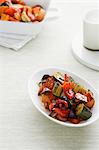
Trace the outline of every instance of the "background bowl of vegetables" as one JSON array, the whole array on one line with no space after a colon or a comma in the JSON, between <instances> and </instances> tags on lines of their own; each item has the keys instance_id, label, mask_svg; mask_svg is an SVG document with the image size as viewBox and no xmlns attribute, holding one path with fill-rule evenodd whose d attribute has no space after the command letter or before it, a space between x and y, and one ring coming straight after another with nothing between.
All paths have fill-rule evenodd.
<instances>
[{"instance_id":1,"label":"background bowl of vegetables","mask_svg":"<svg viewBox=\"0 0 99 150\"><path fill-rule=\"evenodd\" d=\"M50 3L51 0L18 0L0 0L0 27L1 31L0 32L6 33L19 34L27 34L31 35L31 33L34 37L39 34L42 29L42 28L45 23L45 17L47 13Z\"/></svg>"},{"instance_id":2,"label":"background bowl of vegetables","mask_svg":"<svg viewBox=\"0 0 99 150\"><path fill-rule=\"evenodd\" d=\"M29 81L28 87L29 91L29 94L35 107L45 116L49 119L61 125L67 126L70 127L81 127L86 126L93 123L94 122L99 118L99 95L95 89L84 79L73 73L65 69L54 67L50 68L47 68L39 70L33 74Z\"/></svg>"}]
</instances>

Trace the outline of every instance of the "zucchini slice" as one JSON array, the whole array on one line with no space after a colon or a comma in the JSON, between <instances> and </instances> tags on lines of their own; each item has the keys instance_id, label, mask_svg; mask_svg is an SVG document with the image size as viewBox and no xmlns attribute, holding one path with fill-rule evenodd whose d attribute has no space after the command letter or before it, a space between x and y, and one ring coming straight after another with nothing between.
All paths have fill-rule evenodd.
<instances>
[{"instance_id":1,"label":"zucchini slice","mask_svg":"<svg viewBox=\"0 0 99 150\"><path fill-rule=\"evenodd\" d=\"M88 90L86 89L84 88L86 87L81 87L81 92L82 94L86 94Z\"/></svg>"},{"instance_id":2,"label":"zucchini slice","mask_svg":"<svg viewBox=\"0 0 99 150\"><path fill-rule=\"evenodd\" d=\"M59 72L55 72L57 73L53 73L55 74L53 75L55 79L61 83L65 82L64 81L64 76Z\"/></svg>"},{"instance_id":3,"label":"zucchini slice","mask_svg":"<svg viewBox=\"0 0 99 150\"><path fill-rule=\"evenodd\" d=\"M78 84L76 84L73 90L76 94L78 92L84 94L87 92L87 89L86 89L82 86Z\"/></svg>"},{"instance_id":4,"label":"zucchini slice","mask_svg":"<svg viewBox=\"0 0 99 150\"><path fill-rule=\"evenodd\" d=\"M88 107L87 107L82 103L78 105L76 109L76 115L82 119L85 120L89 119L92 115L92 113Z\"/></svg>"},{"instance_id":5,"label":"zucchini slice","mask_svg":"<svg viewBox=\"0 0 99 150\"><path fill-rule=\"evenodd\" d=\"M65 95L63 91L63 89L60 96L60 98L63 98Z\"/></svg>"},{"instance_id":6,"label":"zucchini slice","mask_svg":"<svg viewBox=\"0 0 99 150\"><path fill-rule=\"evenodd\" d=\"M62 88L61 84L58 82L57 81L54 85L53 90L52 89L53 95L54 95L58 97L60 97L63 89Z\"/></svg>"},{"instance_id":7,"label":"zucchini slice","mask_svg":"<svg viewBox=\"0 0 99 150\"><path fill-rule=\"evenodd\" d=\"M73 90L75 93L79 92L80 88L80 85L78 84L76 84Z\"/></svg>"}]
</instances>

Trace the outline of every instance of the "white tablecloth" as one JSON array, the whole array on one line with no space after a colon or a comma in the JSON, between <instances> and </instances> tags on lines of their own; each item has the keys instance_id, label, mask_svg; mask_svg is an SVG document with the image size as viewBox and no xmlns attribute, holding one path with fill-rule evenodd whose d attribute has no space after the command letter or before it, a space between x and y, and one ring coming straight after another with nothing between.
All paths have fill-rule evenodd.
<instances>
[{"instance_id":1,"label":"white tablecloth","mask_svg":"<svg viewBox=\"0 0 99 150\"><path fill-rule=\"evenodd\" d=\"M71 41L75 35L77 33L81 31L81 27L82 22L81 21L84 14L88 9L97 7L97 3L76 3L78 2L72 3L62 3L56 3L58 4L53 3L52 5L61 8L63 12L63 16L58 20L54 22L47 23L44 28L44 29L37 39L30 42L24 48L17 52L10 50L6 48L0 47L0 150L67 150L99 150L99 121L97 121L93 124L89 126L82 128L70 128L61 126L50 121L38 112L32 104L31 100L28 94L28 90L27 86L28 82L28 79L33 72L37 69L43 67L52 66L56 66L63 67L72 71L87 79L98 91L99 89L99 72L94 71L78 63L73 57L71 51Z\"/></svg>"}]
</instances>

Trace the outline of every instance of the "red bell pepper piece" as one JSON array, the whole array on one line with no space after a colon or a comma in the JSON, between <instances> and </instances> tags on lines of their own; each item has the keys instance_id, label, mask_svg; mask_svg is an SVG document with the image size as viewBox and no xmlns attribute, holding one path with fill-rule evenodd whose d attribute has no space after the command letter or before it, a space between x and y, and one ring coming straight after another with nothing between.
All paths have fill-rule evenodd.
<instances>
[{"instance_id":1,"label":"red bell pepper piece","mask_svg":"<svg viewBox=\"0 0 99 150\"><path fill-rule=\"evenodd\" d=\"M76 118L69 118L68 120L72 123L76 124L80 123L80 119Z\"/></svg>"},{"instance_id":2,"label":"red bell pepper piece","mask_svg":"<svg viewBox=\"0 0 99 150\"><path fill-rule=\"evenodd\" d=\"M96 100L92 99L86 103L85 104L87 107L91 109L94 105L95 103L95 101Z\"/></svg>"},{"instance_id":3,"label":"red bell pepper piece","mask_svg":"<svg viewBox=\"0 0 99 150\"><path fill-rule=\"evenodd\" d=\"M34 14L27 8L26 11L27 16L32 20L30 21L35 21L35 19L36 19Z\"/></svg>"},{"instance_id":4,"label":"red bell pepper piece","mask_svg":"<svg viewBox=\"0 0 99 150\"><path fill-rule=\"evenodd\" d=\"M64 76L64 81L67 81L65 82L69 81L70 77L66 74Z\"/></svg>"},{"instance_id":5,"label":"red bell pepper piece","mask_svg":"<svg viewBox=\"0 0 99 150\"><path fill-rule=\"evenodd\" d=\"M14 8L10 7L4 12L7 14L11 16L12 18L14 15L15 12L16 14L16 10Z\"/></svg>"},{"instance_id":6,"label":"red bell pepper piece","mask_svg":"<svg viewBox=\"0 0 99 150\"><path fill-rule=\"evenodd\" d=\"M63 86L63 90L65 90L65 91L70 89L70 82L64 82Z\"/></svg>"},{"instance_id":7,"label":"red bell pepper piece","mask_svg":"<svg viewBox=\"0 0 99 150\"><path fill-rule=\"evenodd\" d=\"M54 103L52 103L49 105L49 109L51 112L54 107Z\"/></svg>"},{"instance_id":8,"label":"red bell pepper piece","mask_svg":"<svg viewBox=\"0 0 99 150\"><path fill-rule=\"evenodd\" d=\"M85 103L86 106L91 109L94 105L95 103L95 101L93 97L93 93L90 91L85 94L85 95L87 98L87 103Z\"/></svg>"},{"instance_id":9,"label":"red bell pepper piece","mask_svg":"<svg viewBox=\"0 0 99 150\"><path fill-rule=\"evenodd\" d=\"M25 2L21 0L10 0L13 2L11 3L18 4L25 5Z\"/></svg>"},{"instance_id":10,"label":"red bell pepper piece","mask_svg":"<svg viewBox=\"0 0 99 150\"><path fill-rule=\"evenodd\" d=\"M70 112L70 110L69 109L65 110L61 110L60 108L55 108L54 111L59 115L62 117L68 117L68 116Z\"/></svg>"},{"instance_id":11,"label":"red bell pepper piece","mask_svg":"<svg viewBox=\"0 0 99 150\"><path fill-rule=\"evenodd\" d=\"M73 89L75 87L75 83L73 82L64 82L63 86L63 90L66 90L64 91L71 89Z\"/></svg>"},{"instance_id":12,"label":"red bell pepper piece","mask_svg":"<svg viewBox=\"0 0 99 150\"><path fill-rule=\"evenodd\" d=\"M11 3L11 0L0 0L0 3L9 2Z\"/></svg>"},{"instance_id":13,"label":"red bell pepper piece","mask_svg":"<svg viewBox=\"0 0 99 150\"><path fill-rule=\"evenodd\" d=\"M84 95L86 96L88 101L91 101L93 98L93 94L90 92L88 92Z\"/></svg>"},{"instance_id":14,"label":"red bell pepper piece","mask_svg":"<svg viewBox=\"0 0 99 150\"><path fill-rule=\"evenodd\" d=\"M65 91L65 95L71 100L74 96L74 91L73 93L72 89L67 90L69 91Z\"/></svg>"},{"instance_id":15,"label":"red bell pepper piece","mask_svg":"<svg viewBox=\"0 0 99 150\"><path fill-rule=\"evenodd\" d=\"M67 102L63 100L60 99L56 100L56 105L59 105L60 107L60 104L64 104L65 108L68 108L68 102Z\"/></svg>"},{"instance_id":16,"label":"red bell pepper piece","mask_svg":"<svg viewBox=\"0 0 99 150\"><path fill-rule=\"evenodd\" d=\"M57 115L56 118L61 121L66 122L67 120L67 118L66 117L62 117L59 115Z\"/></svg>"}]
</instances>

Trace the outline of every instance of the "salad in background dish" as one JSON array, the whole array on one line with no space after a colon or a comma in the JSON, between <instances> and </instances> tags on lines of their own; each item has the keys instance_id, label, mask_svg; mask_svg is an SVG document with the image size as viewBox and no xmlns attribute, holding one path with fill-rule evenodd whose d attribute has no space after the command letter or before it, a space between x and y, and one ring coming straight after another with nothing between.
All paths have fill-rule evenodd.
<instances>
[{"instance_id":1,"label":"salad in background dish","mask_svg":"<svg viewBox=\"0 0 99 150\"><path fill-rule=\"evenodd\" d=\"M76 83L72 77L66 74L64 74L64 75L59 72L56 72L52 75L47 75L49 74L44 75L38 85L39 85L38 97L39 96L40 97L43 104L46 110L48 110L49 114L51 117L61 121L66 122L68 121L72 123L77 124L81 122L82 121L88 120L92 115L92 111L91 110L93 107L95 103L94 97L92 92L88 89L87 89L78 83Z\"/></svg>"},{"instance_id":2,"label":"salad in background dish","mask_svg":"<svg viewBox=\"0 0 99 150\"><path fill-rule=\"evenodd\" d=\"M40 22L44 19L45 15L45 11L42 6L38 5L40 4L37 5L32 7L25 4L26 3L22 0L0 0L0 20L4 21L8 21L23 22Z\"/></svg>"}]
</instances>

